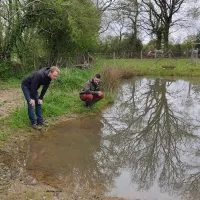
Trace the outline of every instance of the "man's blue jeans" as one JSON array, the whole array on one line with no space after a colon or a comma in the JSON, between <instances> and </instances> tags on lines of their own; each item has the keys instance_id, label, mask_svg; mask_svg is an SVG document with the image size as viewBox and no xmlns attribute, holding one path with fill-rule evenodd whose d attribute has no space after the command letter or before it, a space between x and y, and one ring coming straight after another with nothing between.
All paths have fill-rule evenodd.
<instances>
[{"instance_id":1,"label":"man's blue jeans","mask_svg":"<svg viewBox=\"0 0 200 200\"><path fill-rule=\"evenodd\" d=\"M37 99L35 99L35 112L34 114L34 106L33 106L29 103L31 99L30 94L30 89L26 86L22 85L21 87L27 102L28 108L28 112L29 118L31 122L32 125L35 124L39 123L43 121L42 112L42 108L41 104L38 104L38 92L37 95ZM37 121L35 118L35 113L36 113Z\"/></svg>"}]
</instances>

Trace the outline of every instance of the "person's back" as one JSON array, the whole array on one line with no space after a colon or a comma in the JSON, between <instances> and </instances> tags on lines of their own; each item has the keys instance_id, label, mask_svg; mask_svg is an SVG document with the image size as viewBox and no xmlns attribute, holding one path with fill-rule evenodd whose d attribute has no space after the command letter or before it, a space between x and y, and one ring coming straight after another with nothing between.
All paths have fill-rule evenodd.
<instances>
[{"instance_id":1,"label":"person's back","mask_svg":"<svg viewBox=\"0 0 200 200\"><path fill-rule=\"evenodd\" d=\"M35 72L34 72L25 78L22 82L22 84L27 85L25 86L30 87L32 83L34 80L35 78L38 82L37 83L38 86L46 84L50 82L51 80L48 76L50 68L51 67L47 67L43 68Z\"/></svg>"}]
</instances>

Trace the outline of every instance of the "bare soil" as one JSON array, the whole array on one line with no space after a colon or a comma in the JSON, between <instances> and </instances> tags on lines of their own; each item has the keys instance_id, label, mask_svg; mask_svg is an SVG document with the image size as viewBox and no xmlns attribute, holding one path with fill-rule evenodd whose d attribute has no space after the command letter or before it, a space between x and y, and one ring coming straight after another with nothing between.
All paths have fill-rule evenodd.
<instances>
[{"instance_id":1,"label":"bare soil","mask_svg":"<svg viewBox=\"0 0 200 200\"><path fill-rule=\"evenodd\" d=\"M22 105L24 101L23 96L23 94L20 88L12 88L8 89L0 90L0 119L7 116L13 112L18 106Z\"/></svg>"}]
</instances>

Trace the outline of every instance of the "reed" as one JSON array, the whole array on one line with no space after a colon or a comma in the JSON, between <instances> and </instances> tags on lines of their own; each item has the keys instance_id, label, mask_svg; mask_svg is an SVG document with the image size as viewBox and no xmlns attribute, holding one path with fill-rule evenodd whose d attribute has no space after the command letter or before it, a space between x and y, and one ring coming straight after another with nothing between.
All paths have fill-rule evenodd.
<instances>
[{"instance_id":1,"label":"reed","mask_svg":"<svg viewBox=\"0 0 200 200\"><path fill-rule=\"evenodd\" d=\"M125 67L126 68L118 68L111 66L107 66L106 68L102 68L101 75L102 73L102 84L104 91L108 92L112 92L117 88L118 88L121 82L121 80L126 79L128 79L138 75L133 69Z\"/></svg>"}]
</instances>

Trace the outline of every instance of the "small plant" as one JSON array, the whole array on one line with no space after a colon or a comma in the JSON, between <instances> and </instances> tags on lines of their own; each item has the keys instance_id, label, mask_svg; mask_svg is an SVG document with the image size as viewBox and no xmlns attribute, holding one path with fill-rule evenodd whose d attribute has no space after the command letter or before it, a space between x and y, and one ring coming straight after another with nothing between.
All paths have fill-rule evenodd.
<instances>
[{"instance_id":1,"label":"small plant","mask_svg":"<svg viewBox=\"0 0 200 200\"><path fill-rule=\"evenodd\" d=\"M3 131L4 132L0 133L0 141L7 141L9 134L8 133Z\"/></svg>"}]
</instances>

